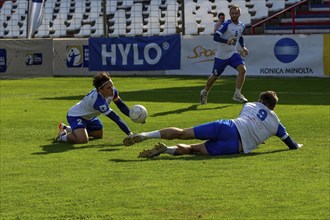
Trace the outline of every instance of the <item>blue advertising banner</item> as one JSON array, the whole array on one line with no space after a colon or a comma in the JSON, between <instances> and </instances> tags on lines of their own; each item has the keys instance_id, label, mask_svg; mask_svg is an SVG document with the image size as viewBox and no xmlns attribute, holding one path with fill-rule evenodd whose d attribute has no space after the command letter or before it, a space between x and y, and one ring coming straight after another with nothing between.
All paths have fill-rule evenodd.
<instances>
[{"instance_id":1,"label":"blue advertising banner","mask_svg":"<svg viewBox=\"0 0 330 220\"><path fill-rule=\"evenodd\" d=\"M7 66L7 56L6 49L0 49L0 72L6 72Z\"/></svg>"},{"instance_id":2,"label":"blue advertising banner","mask_svg":"<svg viewBox=\"0 0 330 220\"><path fill-rule=\"evenodd\" d=\"M170 35L166 36L159 36L145 37L139 36L135 37L97 38L89 38L89 71L133 71L156 70L163 70L180 69L181 49L181 42L180 35Z\"/></svg>"}]
</instances>

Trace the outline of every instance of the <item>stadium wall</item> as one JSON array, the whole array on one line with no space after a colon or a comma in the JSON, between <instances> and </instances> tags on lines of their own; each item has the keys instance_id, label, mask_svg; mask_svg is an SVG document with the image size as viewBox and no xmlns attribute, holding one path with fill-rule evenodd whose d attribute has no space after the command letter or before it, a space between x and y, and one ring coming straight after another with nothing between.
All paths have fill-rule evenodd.
<instances>
[{"instance_id":1,"label":"stadium wall","mask_svg":"<svg viewBox=\"0 0 330 220\"><path fill-rule=\"evenodd\" d=\"M329 46L329 35L318 35L290 35L244 36L245 44L251 54L244 58L247 68L247 75L254 76L307 77L322 77L329 76ZM199 36L193 37L187 36L183 36L182 43L181 66L180 70L167 71L167 75L210 75L213 67L213 57L216 51L217 45L210 36ZM222 75L233 75L237 72L228 66Z\"/></svg>"},{"instance_id":2,"label":"stadium wall","mask_svg":"<svg viewBox=\"0 0 330 220\"><path fill-rule=\"evenodd\" d=\"M6 40L0 39L0 74L1 78L9 78L30 77L49 76L53 76L53 39L39 39L33 40L14 39Z\"/></svg>"},{"instance_id":3,"label":"stadium wall","mask_svg":"<svg viewBox=\"0 0 330 220\"><path fill-rule=\"evenodd\" d=\"M286 35L246 36L245 41L250 53L245 59L247 66L247 76L253 76L301 77L330 77L330 57L329 52L330 38L330 34L320 35L315 35ZM87 38L75 39L69 38L65 39L34 39L30 40L20 39L0 39L0 78L6 78L51 76L93 76L95 72L89 70L89 51ZM181 36L181 68L177 70L130 71L111 71L111 75L210 75L213 64L213 58L218 44L212 40L212 36ZM228 66L222 75L235 75L237 72Z\"/></svg>"}]
</instances>

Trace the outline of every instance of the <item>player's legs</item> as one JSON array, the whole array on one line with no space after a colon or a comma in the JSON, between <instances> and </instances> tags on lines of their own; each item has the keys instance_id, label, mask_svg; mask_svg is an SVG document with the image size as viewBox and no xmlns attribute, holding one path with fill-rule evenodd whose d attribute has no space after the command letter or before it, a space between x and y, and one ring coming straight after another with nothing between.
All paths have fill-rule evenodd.
<instances>
[{"instance_id":1,"label":"player's legs","mask_svg":"<svg viewBox=\"0 0 330 220\"><path fill-rule=\"evenodd\" d=\"M234 129L233 131L234 132L229 134L232 136L226 136L226 134L223 135L226 137L230 137L228 138L224 138L223 140L213 141L208 141L204 143L192 144L177 144L176 146L176 150L172 153L169 154L176 155L194 154L197 155L211 155L216 156L220 155L233 154L239 153L239 139L237 134L238 134ZM232 132L230 128L230 132ZM164 152L167 153L169 152Z\"/></svg>"},{"instance_id":2,"label":"player's legs","mask_svg":"<svg viewBox=\"0 0 330 220\"><path fill-rule=\"evenodd\" d=\"M227 60L223 60L216 58L215 57L212 73L213 74L209 76L206 83L204 88L200 93L200 103L203 104L207 104L207 96L212 87L215 82L220 76L229 63L229 59Z\"/></svg>"},{"instance_id":3,"label":"player's legs","mask_svg":"<svg viewBox=\"0 0 330 220\"><path fill-rule=\"evenodd\" d=\"M94 138L97 139L102 139L103 137L103 129L99 130L95 130L88 133L89 136Z\"/></svg>"},{"instance_id":4,"label":"player's legs","mask_svg":"<svg viewBox=\"0 0 330 220\"><path fill-rule=\"evenodd\" d=\"M169 140L176 139L186 140L191 139L195 139L194 131L193 128L188 128L184 129L173 127L169 127L171 128L167 128L159 130L161 139L165 139Z\"/></svg>"},{"instance_id":5,"label":"player's legs","mask_svg":"<svg viewBox=\"0 0 330 220\"><path fill-rule=\"evenodd\" d=\"M212 87L215 82L219 77L220 76L214 75L210 75L207 80L206 84L203 90L201 90L200 95L200 103L203 104L207 104L207 96Z\"/></svg>"},{"instance_id":6,"label":"player's legs","mask_svg":"<svg viewBox=\"0 0 330 220\"><path fill-rule=\"evenodd\" d=\"M248 101L241 93L245 80L246 74L246 68L244 60L241 57L238 53L235 53L230 59L230 63L229 65L234 68L238 71L238 74L236 78L236 87L235 92L233 96L233 100L243 103L244 103Z\"/></svg>"},{"instance_id":7,"label":"player's legs","mask_svg":"<svg viewBox=\"0 0 330 220\"><path fill-rule=\"evenodd\" d=\"M55 140L58 141L65 142L73 144L83 144L88 143L89 139L89 136L96 138L102 138L103 136L103 126L100 120L96 117L90 120L86 120L80 117L77 117L67 116L67 120L69 123L72 132L66 132L61 135L57 136Z\"/></svg>"},{"instance_id":8,"label":"player's legs","mask_svg":"<svg viewBox=\"0 0 330 220\"><path fill-rule=\"evenodd\" d=\"M240 64L236 69L238 70L238 74L236 80L236 89L237 89L241 90L244 84L246 75L246 66L244 64Z\"/></svg>"},{"instance_id":9,"label":"player's legs","mask_svg":"<svg viewBox=\"0 0 330 220\"><path fill-rule=\"evenodd\" d=\"M176 146L178 147L174 155L194 154L204 155L208 155L209 154L206 149L205 147L205 143L200 143L198 144L177 144Z\"/></svg>"},{"instance_id":10,"label":"player's legs","mask_svg":"<svg viewBox=\"0 0 330 220\"><path fill-rule=\"evenodd\" d=\"M193 128L186 129L174 128L166 128L158 131L158 138L167 139L195 139L208 140L204 143L192 144L178 144L174 146L167 147L165 144L161 143L156 144L154 148L144 150L140 153L139 157L146 158L150 158L159 155L163 153L167 153L173 155L197 154L202 155L213 155L215 156L229 154L234 154L239 153L239 134L237 129L233 121L229 120L219 120L214 122L202 124Z\"/></svg>"},{"instance_id":11,"label":"player's legs","mask_svg":"<svg viewBox=\"0 0 330 220\"><path fill-rule=\"evenodd\" d=\"M205 147L206 152L211 155L221 155L237 153L239 152L239 134L237 129L235 125L232 120L220 120L208 123L207 123L194 127L194 133L197 139L208 140L204 144L204 146L201 146L201 150Z\"/></svg>"},{"instance_id":12,"label":"player's legs","mask_svg":"<svg viewBox=\"0 0 330 220\"><path fill-rule=\"evenodd\" d=\"M72 132L72 130L70 126L65 124L61 122L58 126L59 130L59 132L65 130L67 132Z\"/></svg>"},{"instance_id":13,"label":"player's legs","mask_svg":"<svg viewBox=\"0 0 330 220\"><path fill-rule=\"evenodd\" d=\"M168 127L170 128L165 128L163 129L150 132L145 132L137 134L129 135L122 141L125 146L129 146L143 141L149 139L168 139L166 140L179 139L186 140L191 139L195 139L194 131L193 128L181 129L182 128L172 127Z\"/></svg>"},{"instance_id":14,"label":"player's legs","mask_svg":"<svg viewBox=\"0 0 330 220\"><path fill-rule=\"evenodd\" d=\"M177 144L176 146L172 146L168 147L163 143L158 143L151 149L146 149L141 152L140 153L138 157L143 158L151 158L166 153L172 155L183 155L192 154L207 155L208 153L205 147L204 143L196 144L190 144L192 145L186 144Z\"/></svg>"},{"instance_id":15,"label":"player's legs","mask_svg":"<svg viewBox=\"0 0 330 220\"><path fill-rule=\"evenodd\" d=\"M214 83L219 77L219 75L213 75L213 74L209 76L205 85L204 90L208 93L211 89Z\"/></svg>"},{"instance_id":16,"label":"player's legs","mask_svg":"<svg viewBox=\"0 0 330 220\"><path fill-rule=\"evenodd\" d=\"M99 139L103 137L103 129L89 132L84 128L80 128L73 130L73 132L67 134L67 142L73 144L84 144L88 143L89 139L89 137L92 137L96 139Z\"/></svg>"},{"instance_id":17,"label":"player's legs","mask_svg":"<svg viewBox=\"0 0 330 220\"><path fill-rule=\"evenodd\" d=\"M103 125L99 118L97 117L92 118L94 119L88 120L84 120L85 126L86 124L86 129L89 136L90 137L92 137L96 139L100 139L103 138Z\"/></svg>"},{"instance_id":18,"label":"player's legs","mask_svg":"<svg viewBox=\"0 0 330 220\"><path fill-rule=\"evenodd\" d=\"M88 143L89 138L88 136L87 125L87 121L80 117L75 117L67 116L67 120L71 128L72 132L68 133L66 136L66 142L72 144L83 144ZM65 137L61 138L64 139L65 139Z\"/></svg>"},{"instance_id":19,"label":"player's legs","mask_svg":"<svg viewBox=\"0 0 330 220\"><path fill-rule=\"evenodd\" d=\"M72 131L72 132L67 134L67 143L74 144L83 144L88 143L88 139L89 141L87 130L84 128L79 128Z\"/></svg>"}]
</instances>

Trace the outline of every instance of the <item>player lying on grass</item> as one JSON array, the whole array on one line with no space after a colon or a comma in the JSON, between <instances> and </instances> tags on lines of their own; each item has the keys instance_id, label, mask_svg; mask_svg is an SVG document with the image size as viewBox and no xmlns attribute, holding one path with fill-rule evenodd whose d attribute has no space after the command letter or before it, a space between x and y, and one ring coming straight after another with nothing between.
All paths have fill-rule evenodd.
<instances>
[{"instance_id":1,"label":"player lying on grass","mask_svg":"<svg viewBox=\"0 0 330 220\"><path fill-rule=\"evenodd\" d=\"M123 144L127 146L152 138L157 139L183 139L181 140L195 139L206 140L206 142L194 144L179 144L169 147L162 143L158 143L155 147L149 150L145 150L140 153L139 157L150 158L163 153L174 155L194 154L211 155L216 156L220 155L233 154L248 153L256 148L267 139L273 136L277 136L291 149L299 149L303 144L298 144L290 137L285 128L280 122L278 117L273 111L278 101L276 93L272 91L267 91L260 94L258 102L249 102L244 105L239 116L235 119L227 120L223 119L208 123L199 125L191 128L184 129L173 127L166 128L159 130L137 134L130 135L125 138Z\"/></svg>"},{"instance_id":2,"label":"player lying on grass","mask_svg":"<svg viewBox=\"0 0 330 220\"><path fill-rule=\"evenodd\" d=\"M125 134L132 134L126 123L108 106L112 100L115 103L122 113L129 117L129 109L119 96L119 91L115 88L108 72L100 72L93 77L93 85L95 88L91 91L79 102L68 110L67 119L69 126L62 123L60 123L58 136L54 140L58 142L67 142L73 144L83 144L87 143L90 137L98 139L103 138L103 125L98 116L102 114L108 117L116 123Z\"/></svg>"}]
</instances>

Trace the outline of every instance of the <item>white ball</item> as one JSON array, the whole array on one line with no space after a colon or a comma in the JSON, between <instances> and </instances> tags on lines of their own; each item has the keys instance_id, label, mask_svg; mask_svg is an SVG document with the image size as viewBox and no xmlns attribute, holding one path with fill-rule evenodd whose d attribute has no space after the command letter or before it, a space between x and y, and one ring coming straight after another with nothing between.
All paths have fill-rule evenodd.
<instances>
[{"instance_id":1,"label":"white ball","mask_svg":"<svg viewBox=\"0 0 330 220\"><path fill-rule=\"evenodd\" d=\"M143 123L145 122L148 115L147 109L144 106L140 105L135 105L131 107L129 112L129 116L132 121L138 123Z\"/></svg>"}]
</instances>

